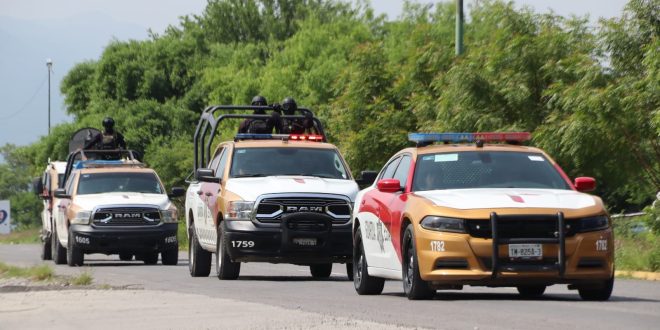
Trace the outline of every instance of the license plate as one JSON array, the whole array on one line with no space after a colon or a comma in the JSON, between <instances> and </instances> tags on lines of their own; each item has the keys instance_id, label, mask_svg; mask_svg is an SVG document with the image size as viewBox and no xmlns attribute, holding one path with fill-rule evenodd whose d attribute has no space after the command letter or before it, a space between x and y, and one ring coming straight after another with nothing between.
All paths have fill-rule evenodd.
<instances>
[{"instance_id":1,"label":"license plate","mask_svg":"<svg viewBox=\"0 0 660 330\"><path fill-rule=\"evenodd\" d=\"M509 258L534 259L541 259L543 255L542 250L542 244L509 244Z\"/></svg>"},{"instance_id":2,"label":"license plate","mask_svg":"<svg viewBox=\"0 0 660 330\"><path fill-rule=\"evenodd\" d=\"M317 240L314 238L293 238L293 243L300 246L316 246L317 244Z\"/></svg>"}]
</instances>

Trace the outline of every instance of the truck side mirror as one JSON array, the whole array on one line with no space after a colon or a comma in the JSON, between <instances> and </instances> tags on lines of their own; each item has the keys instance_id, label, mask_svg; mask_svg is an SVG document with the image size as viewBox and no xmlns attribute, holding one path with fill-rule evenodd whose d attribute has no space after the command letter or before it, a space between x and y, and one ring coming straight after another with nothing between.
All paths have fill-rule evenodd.
<instances>
[{"instance_id":1,"label":"truck side mirror","mask_svg":"<svg viewBox=\"0 0 660 330\"><path fill-rule=\"evenodd\" d=\"M203 182L220 183L221 179L216 177L215 176L215 172L213 169L203 168L198 168L196 172L196 176L197 180Z\"/></svg>"},{"instance_id":2,"label":"truck side mirror","mask_svg":"<svg viewBox=\"0 0 660 330\"><path fill-rule=\"evenodd\" d=\"M180 187L172 187L171 193L169 194L168 195L169 198L174 198L181 197L185 195L186 191L184 188Z\"/></svg>"},{"instance_id":3,"label":"truck side mirror","mask_svg":"<svg viewBox=\"0 0 660 330\"><path fill-rule=\"evenodd\" d=\"M360 185L365 186L370 185L374 182L379 172L375 171L371 171L367 170L368 171L362 171L361 174L361 178L358 180L355 181Z\"/></svg>"},{"instance_id":4,"label":"truck side mirror","mask_svg":"<svg viewBox=\"0 0 660 330\"><path fill-rule=\"evenodd\" d=\"M54 196L57 198L66 199L70 199L71 197L71 196L67 194L65 189L63 188L59 188L54 191Z\"/></svg>"},{"instance_id":5,"label":"truck side mirror","mask_svg":"<svg viewBox=\"0 0 660 330\"><path fill-rule=\"evenodd\" d=\"M35 177L32 182L33 192L38 196L44 197L43 196L43 185L42 178L40 177Z\"/></svg>"}]
</instances>

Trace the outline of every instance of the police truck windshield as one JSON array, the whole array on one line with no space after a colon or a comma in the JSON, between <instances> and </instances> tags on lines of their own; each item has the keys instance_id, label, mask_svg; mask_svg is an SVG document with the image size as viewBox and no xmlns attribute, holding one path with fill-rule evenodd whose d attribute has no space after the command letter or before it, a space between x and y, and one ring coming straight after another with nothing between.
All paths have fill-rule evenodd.
<instances>
[{"instance_id":1,"label":"police truck windshield","mask_svg":"<svg viewBox=\"0 0 660 330\"><path fill-rule=\"evenodd\" d=\"M291 148L237 148L234 152L230 173L230 177L234 178L249 177L280 176L288 175L307 176L336 179L349 179L347 171L342 161L335 149Z\"/></svg>"},{"instance_id":2,"label":"police truck windshield","mask_svg":"<svg viewBox=\"0 0 660 330\"><path fill-rule=\"evenodd\" d=\"M418 156L412 190L419 191L446 189L491 188L528 188L551 189L570 189L569 185L549 160L541 154L537 153L507 152L494 152L486 151L427 154Z\"/></svg>"},{"instance_id":3,"label":"police truck windshield","mask_svg":"<svg viewBox=\"0 0 660 330\"><path fill-rule=\"evenodd\" d=\"M125 172L123 173L116 172L112 173L91 173L81 174L78 186L77 195L119 192L147 193L150 194L162 194L164 191L157 177L152 173L137 173Z\"/></svg>"}]
</instances>

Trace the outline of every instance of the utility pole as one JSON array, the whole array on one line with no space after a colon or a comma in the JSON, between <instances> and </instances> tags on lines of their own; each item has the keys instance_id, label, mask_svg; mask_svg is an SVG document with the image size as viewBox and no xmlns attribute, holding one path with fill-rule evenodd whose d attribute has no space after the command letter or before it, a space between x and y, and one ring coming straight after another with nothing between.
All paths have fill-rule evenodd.
<instances>
[{"instance_id":1,"label":"utility pole","mask_svg":"<svg viewBox=\"0 0 660 330\"><path fill-rule=\"evenodd\" d=\"M48 135L50 135L51 125L51 77L52 65L52 61L49 57L46 61L46 63L48 70Z\"/></svg>"},{"instance_id":2,"label":"utility pole","mask_svg":"<svg viewBox=\"0 0 660 330\"><path fill-rule=\"evenodd\" d=\"M463 0L456 0L456 12L455 45L455 52L457 56L461 56L464 50L463 45L463 23L464 19L463 10Z\"/></svg>"}]
</instances>

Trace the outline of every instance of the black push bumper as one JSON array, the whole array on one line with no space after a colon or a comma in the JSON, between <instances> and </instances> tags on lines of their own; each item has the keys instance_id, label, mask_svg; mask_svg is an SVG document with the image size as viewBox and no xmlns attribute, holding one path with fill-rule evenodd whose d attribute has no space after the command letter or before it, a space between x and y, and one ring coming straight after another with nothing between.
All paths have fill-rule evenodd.
<instances>
[{"instance_id":1,"label":"black push bumper","mask_svg":"<svg viewBox=\"0 0 660 330\"><path fill-rule=\"evenodd\" d=\"M151 227L127 228L98 227L87 225L71 225L71 235L70 240L73 240L73 244L85 253L92 253L115 254L122 253L161 252L170 248L174 249L178 246L177 233L178 224L174 223L169 223Z\"/></svg>"},{"instance_id":2,"label":"black push bumper","mask_svg":"<svg viewBox=\"0 0 660 330\"><path fill-rule=\"evenodd\" d=\"M308 212L301 212L283 216L279 224L263 224L246 221L225 220L222 224L228 253L233 261L242 262L257 262L288 263L305 265L319 263L342 263L349 262L352 258L352 247L351 226L350 222L342 225L333 225L331 217L323 214Z\"/></svg>"},{"instance_id":3,"label":"black push bumper","mask_svg":"<svg viewBox=\"0 0 660 330\"><path fill-rule=\"evenodd\" d=\"M500 271L527 271L532 272L557 271L559 278L563 278L566 269L565 226L565 222L563 213L559 212L554 216L549 216L539 215L535 216L525 215L499 215L493 211L490 218L492 234L492 256L491 260L492 270L492 279L498 278ZM558 252L556 262L535 264L516 264L501 262L499 255L499 246L509 244L558 244ZM518 238L501 238L498 232L498 223L502 221L508 221L522 219L533 220L533 218L543 219L548 218L557 222L556 229L555 238L536 238L532 237Z\"/></svg>"}]
</instances>

